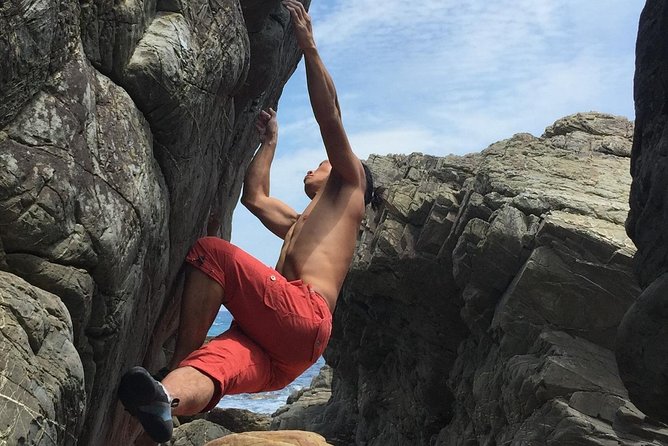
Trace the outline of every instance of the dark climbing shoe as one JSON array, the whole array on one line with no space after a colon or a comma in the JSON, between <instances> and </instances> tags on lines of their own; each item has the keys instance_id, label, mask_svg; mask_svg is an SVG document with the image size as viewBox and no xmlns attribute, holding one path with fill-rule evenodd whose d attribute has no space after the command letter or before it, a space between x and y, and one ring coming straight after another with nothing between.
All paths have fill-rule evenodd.
<instances>
[{"instance_id":1,"label":"dark climbing shoe","mask_svg":"<svg viewBox=\"0 0 668 446\"><path fill-rule=\"evenodd\" d=\"M133 367L122 376L118 391L119 398L127 411L139 421L149 436L158 443L168 442L171 438L173 429L170 400L162 385L157 381L142 367Z\"/></svg>"}]
</instances>

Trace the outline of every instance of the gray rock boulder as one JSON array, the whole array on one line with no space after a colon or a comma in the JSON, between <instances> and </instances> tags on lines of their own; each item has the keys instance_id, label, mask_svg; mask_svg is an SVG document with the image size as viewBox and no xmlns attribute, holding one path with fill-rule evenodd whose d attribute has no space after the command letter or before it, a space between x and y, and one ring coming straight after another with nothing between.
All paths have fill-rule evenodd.
<instances>
[{"instance_id":1,"label":"gray rock boulder","mask_svg":"<svg viewBox=\"0 0 668 446\"><path fill-rule=\"evenodd\" d=\"M85 370L90 414L101 417L115 402L114 387L109 385L118 375L122 356L139 357L145 347L136 342L137 334L125 329L138 311L156 321L161 309L161 293L145 300L151 289L160 290L167 270L166 259L154 256L167 246L166 204L167 198L161 173L152 155L150 128L125 92L88 66L80 50L75 57L46 83L43 90L9 123L0 139L0 156L6 169L0 169L0 223L8 270L57 295L64 301L75 322L76 346ZM151 325L139 328L148 337Z\"/></svg>"},{"instance_id":2,"label":"gray rock boulder","mask_svg":"<svg viewBox=\"0 0 668 446\"><path fill-rule=\"evenodd\" d=\"M631 160L631 174L633 178L629 202L630 206L627 224L627 231L638 248L635 268L642 286L646 286L667 270L668 260L668 244L662 229L665 222L662 211L665 207L666 161L663 155L662 146L664 139L662 131L666 126L668 119L663 112L665 102L661 93L668 90L668 85L661 75L667 69L664 65L666 44L663 38L665 34L665 25L668 20L668 10L662 1L648 0L642 13L636 48L636 55L639 62L636 67L634 97L636 108L636 123Z\"/></svg>"},{"instance_id":3,"label":"gray rock boulder","mask_svg":"<svg viewBox=\"0 0 668 446\"><path fill-rule=\"evenodd\" d=\"M178 417L180 424L186 424L196 420L201 419L214 423L232 432L237 433L248 431L259 431L268 430L271 423L271 419L268 415L262 414L257 414L249 410L229 408L223 409L216 407L210 411L205 413L192 416L184 416Z\"/></svg>"},{"instance_id":4,"label":"gray rock boulder","mask_svg":"<svg viewBox=\"0 0 668 446\"><path fill-rule=\"evenodd\" d=\"M335 370L331 400L322 416L330 422L319 432L336 444L370 442L374 444L420 444L437 434L450 416L454 397L447 385L448 373L457 356L457 349L468 330L458 314L461 304L452 275L451 262L445 258L441 261L438 255L447 235L454 226L465 179L472 176L480 156L438 158L426 156L406 156L372 157L367 161L386 200L377 211L369 210L357 253L335 313L334 330L325 359Z\"/></svg>"},{"instance_id":5,"label":"gray rock boulder","mask_svg":"<svg viewBox=\"0 0 668 446\"><path fill-rule=\"evenodd\" d=\"M324 415L324 409L331 396L331 388L333 371L331 367L325 365L321 369L318 375L313 378L309 386L293 393L286 402L286 405L278 409L272 416L270 430L301 430L315 432L323 430L330 422Z\"/></svg>"},{"instance_id":6,"label":"gray rock boulder","mask_svg":"<svg viewBox=\"0 0 668 446\"><path fill-rule=\"evenodd\" d=\"M521 133L491 146L479 154L441 158L420 155L373 157L368 161L380 184L384 202L377 211L369 211L357 254L335 313L334 333L325 357L334 369L332 396L323 413L329 424L317 430L335 444L401 445L544 444L662 444L668 430L650 421L632 405L619 377L613 353L615 334L622 317L640 293L631 268L635 249L624 230L630 181L628 171L633 125L626 119L597 113L569 115L548 128L540 138Z\"/></svg>"},{"instance_id":7,"label":"gray rock boulder","mask_svg":"<svg viewBox=\"0 0 668 446\"><path fill-rule=\"evenodd\" d=\"M231 215L240 191L242 176L258 142L254 124L260 109L276 105L280 92L301 57L289 26L289 15L279 2L196 1L136 2L5 2L0 7L0 53L6 62L0 69L0 269L7 271L54 295L64 303L73 323L73 340L85 378L85 393L72 397L86 404L76 417L69 412L54 415L58 420L68 416L69 435L83 444L131 444L140 430L118 404L115 391L122 372L137 363L156 371L164 362L164 350L178 323L180 270L187 249L204 232L210 212L219 217L219 235L229 238ZM2 419L18 429L11 434L36 442L28 425L11 423L17 412L5 411ZM6 363L0 370L1 377L11 373Z\"/></svg>"},{"instance_id":8,"label":"gray rock boulder","mask_svg":"<svg viewBox=\"0 0 668 446\"><path fill-rule=\"evenodd\" d=\"M668 244L665 228L668 223L666 199L668 183L668 162L665 155L666 135L668 120L665 113L668 69L665 65L668 61L666 37L668 22L668 7L662 1L648 0L641 16L636 51L636 66L634 95L636 110L636 124L631 161L631 173L633 177L627 226L628 235L632 238L638 249L635 259L635 272L644 290L639 300L627 313L620 327L617 339L617 359L621 375L633 402L648 415L668 423L668 299L665 274L668 270Z\"/></svg>"},{"instance_id":9,"label":"gray rock boulder","mask_svg":"<svg viewBox=\"0 0 668 446\"><path fill-rule=\"evenodd\" d=\"M79 7L76 2L40 1L17 3L4 2L0 7L0 29L3 37L0 41L0 53L4 63L0 75L0 128L4 127L42 88L49 77L61 70L70 59L78 45L79 23Z\"/></svg>"},{"instance_id":10,"label":"gray rock boulder","mask_svg":"<svg viewBox=\"0 0 668 446\"><path fill-rule=\"evenodd\" d=\"M668 292L668 274L662 274L645 289L636 303L629 309L620 325L617 337L617 360L621 375L634 403L644 412L659 421L668 422L668 404L665 399L668 391L668 375L664 372L668 371L668 348L665 343L668 338L668 309L666 296Z\"/></svg>"},{"instance_id":11,"label":"gray rock boulder","mask_svg":"<svg viewBox=\"0 0 668 446\"><path fill-rule=\"evenodd\" d=\"M206 414L206 420L217 424L224 427L232 432L237 433L249 431L260 431L269 430L271 420L269 416L242 409L222 409L214 408L212 411Z\"/></svg>"},{"instance_id":12,"label":"gray rock boulder","mask_svg":"<svg viewBox=\"0 0 668 446\"><path fill-rule=\"evenodd\" d=\"M169 446L201 446L230 434L230 431L215 423L203 419L199 419L179 426L175 428Z\"/></svg>"},{"instance_id":13,"label":"gray rock boulder","mask_svg":"<svg viewBox=\"0 0 668 446\"><path fill-rule=\"evenodd\" d=\"M0 367L3 371L0 383L0 443L8 445L30 444L39 445L76 445L78 439L74 433L80 430L86 405L84 386L84 373L79 356L73 344L72 322L66 308L57 296L31 285L17 276L0 271Z\"/></svg>"}]
</instances>

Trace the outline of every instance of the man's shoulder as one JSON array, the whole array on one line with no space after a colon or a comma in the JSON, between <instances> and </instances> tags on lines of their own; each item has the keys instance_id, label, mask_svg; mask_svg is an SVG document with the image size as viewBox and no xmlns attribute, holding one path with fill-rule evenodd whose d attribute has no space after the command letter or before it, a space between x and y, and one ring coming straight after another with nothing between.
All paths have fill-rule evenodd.
<instances>
[{"instance_id":1,"label":"man's shoulder","mask_svg":"<svg viewBox=\"0 0 668 446\"><path fill-rule=\"evenodd\" d=\"M335 178L336 182L342 185L350 186L364 190L366 186L366 177L362 162L358 160L358 174L356 179L350 180L348 176L345 176L340 173L333 167L330 174L330 178Z\"/></svg>"}]
</instances>

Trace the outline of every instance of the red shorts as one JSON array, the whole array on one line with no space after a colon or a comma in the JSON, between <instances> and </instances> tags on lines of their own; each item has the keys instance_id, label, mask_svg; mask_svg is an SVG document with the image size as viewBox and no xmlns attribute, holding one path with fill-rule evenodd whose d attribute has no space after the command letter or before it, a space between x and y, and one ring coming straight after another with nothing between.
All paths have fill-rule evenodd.
<instances>
[{"instance_id":1,"label":"red shorts","mask_svg":"<svg viewBox=\"0 0 668 446\"><path fill-rule=\"evenodd\" d=\"M193 352L180 363L179 367L190 366L209 376L214 381L215 389L213 398L204 411L211 410L225 394L249 393L281 389L294 380L317 360L323 352L330 337L332 317L325 299L300 280L288 281L276 271L225 240L215 237L205 237L196 242L186 257L186 261L220 284L224 291L223 303L233 316L234 320L229 330L211 340L208 344Z\"/></svg>"}]
</instances>

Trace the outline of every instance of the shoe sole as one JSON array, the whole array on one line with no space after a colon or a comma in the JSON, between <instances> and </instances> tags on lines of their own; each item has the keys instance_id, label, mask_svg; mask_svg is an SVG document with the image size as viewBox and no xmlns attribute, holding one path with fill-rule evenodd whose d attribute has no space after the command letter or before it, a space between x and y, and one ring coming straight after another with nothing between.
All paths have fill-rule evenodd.
<instances>
[{"instance_id":1,"label":"shoe sole","mask_svg":"<svg viewBox=\"0 0 668 446\"><path fill-rule=\"evenodd\" d=\"M132 415L138 419L146 432L153 440L160 443L170 441L173 427L171 420L165 421L158 415L142 411L142 406L149 406L156 403L160 396L156 387L156 382L148 372L143 367L134 367L123 375L119 386L118 395L120 400L124 406Z\"/></svg>"}]
</instances>

